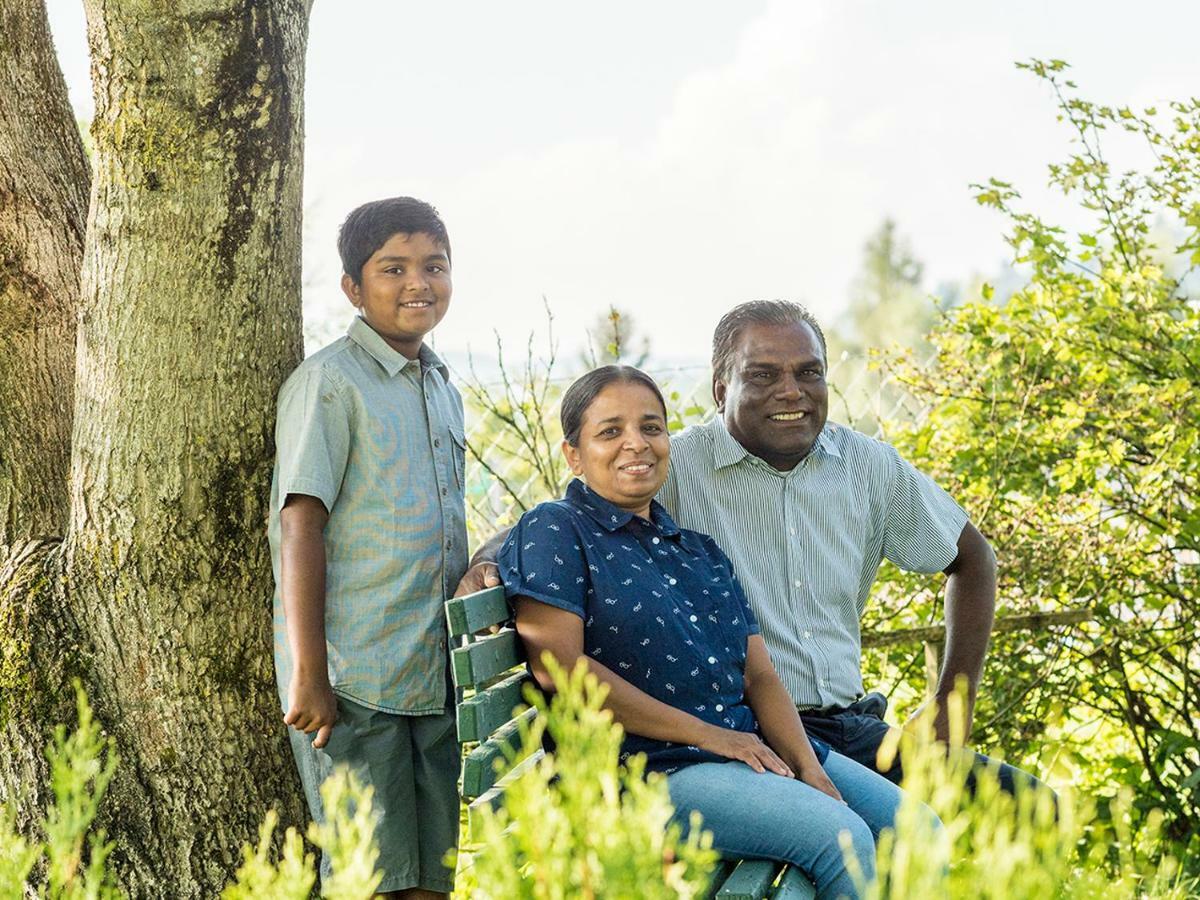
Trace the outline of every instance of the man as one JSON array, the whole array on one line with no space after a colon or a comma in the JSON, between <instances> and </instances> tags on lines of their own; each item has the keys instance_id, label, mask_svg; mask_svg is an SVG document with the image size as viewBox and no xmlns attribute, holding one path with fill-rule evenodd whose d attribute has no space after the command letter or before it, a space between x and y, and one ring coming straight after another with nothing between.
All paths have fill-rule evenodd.
<instances>
[{"instance_id":1,"label":"man","mask_svg":"<svg viewBox=\"0 0 1200 900\"><path fill-rule=\"evenodd\" d=\"M887 703L878 693L865 696L861 676L860 619L882 558L911 571L946 573L946 654L935 692L937 738L948 741L947 700L959 675L966 677L968 728L992 624L996 586L995 558L987 541L946 493L907 463L888 445L827 421L826 348L820 325L803 306L780 301L755 301L738 305L721 319L713 338L713 391L718 413L710 422L689 428L672 440L670 475L658 498L681 526L711 534L734 562L774 662L810 734L898 783L902 774L898 758L884 770L877 765L877 751L889 729L882 718ZM1019 771L1005 765L1000 771L1001 784L1010 791ZM476 575L469 587L484 586Z\"/></svg>"}]
</instances>

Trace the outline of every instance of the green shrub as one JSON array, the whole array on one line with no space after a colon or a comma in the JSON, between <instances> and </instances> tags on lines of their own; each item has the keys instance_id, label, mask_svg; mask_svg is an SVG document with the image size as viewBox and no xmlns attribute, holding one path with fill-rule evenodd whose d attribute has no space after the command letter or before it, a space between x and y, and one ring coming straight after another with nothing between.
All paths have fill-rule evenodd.
<instances>
[{"instance_id":1,"label":"green shrub","mask_svg":"<svg viewBox=\"0 0 1200 900\"><path fill-rule=\"evenodd\" d=\"M678 825L668 825L672 812L664 777L655 773L643 779L644 757L637 756L625 767L617 763L623 731L601 707L608 690L580 664L569 676L549 659L557 690L549 704L533 692L528 699L544 713L524 735L525 753L540 749L543 730L548 728L557 745L556 754L544 758L508 787L502 807L482 812L478 827L479 844L464 851L472 856L459 874L459 894L475 898L554 900L573 898L684 898L702 896L716 858L709 836L695 826L685 840Z\"/></svg>"}]
</instances>

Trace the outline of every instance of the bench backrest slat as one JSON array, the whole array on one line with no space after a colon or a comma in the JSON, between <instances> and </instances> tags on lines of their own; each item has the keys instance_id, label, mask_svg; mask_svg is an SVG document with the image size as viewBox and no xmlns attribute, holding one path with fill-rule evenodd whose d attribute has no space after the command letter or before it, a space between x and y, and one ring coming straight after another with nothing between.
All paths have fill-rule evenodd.
<instances>
[{"instance_id":1,"label":"bench backrest slat","mask_svg":"<svg viewBox=\"0 0 1200 900\"><path fill-rule=\"evenodd\" d=\"M465 798L475 798L490 789L501 778L496 768L498 763L519 756L522 749L522 727L529 727L538 712L532 708L524 711L501 728L488 740L482 743L468 754L463 763L462 793Z\"/></svg>"},{"instance_id":2,"label":"bench backrest slat","mask_svg":"<svg viewBox=\"0 0 1200 900\"><path fill-rule=\"evenodd\" d=\"M508 621L510 614L502 585L482 591L449 600L444 604L450 635L455 638L473 635L489 626L503 624Z\"/></svg>"},{"instance_id":3,"label":"bench backrest slat","mask_svg":"<svg viewBox=\"0 0 1200 900\"><path fill-rule=\"evenodd\" d=\"M452 651L452 668L455 685L460 688L475 688L498 675L523 663L524 657L516 632L510 629L506 629Z\"/></svg>"},{"instance_id":4,"label":"bench backrest slat","mask_svg":"<svg viewBox=\"0 0 1200 900\"><path fill-rule=\"evenodd\" d=\"M475 694L458 705L456 718L458 739L462 743L484 741L497 729L512 719L515 709L523 703L522 691L525 684L532 680L526 672L519 672Z\"/></svg>"}]
</instances>

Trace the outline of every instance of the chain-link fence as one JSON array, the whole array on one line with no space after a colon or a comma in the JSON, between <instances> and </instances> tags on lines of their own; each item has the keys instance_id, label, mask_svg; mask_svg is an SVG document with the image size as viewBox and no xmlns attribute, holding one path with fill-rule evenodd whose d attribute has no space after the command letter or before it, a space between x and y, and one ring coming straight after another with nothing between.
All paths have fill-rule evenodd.
<instances>
[{"instance_id":1,"label":"chain-link fence","mask_svg":"<svg viewBox=\"0 0 1200 900\"><path fill-rule=\"evenodd\" d=\"M503 373L494 380L459 378L467 408L467 499L468 523L473 545L489 538L496 530L512 525L523 511L546 499L560 496L571 476L560 453L559 402L572 377L555 377L552 362L529 358L520 373ZM845 357L832 363L827 378L830 392L829 417L871 435L883 436L887 422L914 420L925 412L901 386L859 357ZM707 365L648 370L662 388L668 404L669 423L672 433L712 416L711 373Z\"/></svg>"}]
</instances>

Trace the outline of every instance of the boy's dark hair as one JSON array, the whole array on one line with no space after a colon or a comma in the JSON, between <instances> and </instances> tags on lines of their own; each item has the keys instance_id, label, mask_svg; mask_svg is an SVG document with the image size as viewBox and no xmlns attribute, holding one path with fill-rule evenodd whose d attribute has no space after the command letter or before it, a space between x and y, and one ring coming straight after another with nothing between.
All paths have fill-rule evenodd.
<instances>
[{"instance_id":1,"label":"boy's dark hair","mask_svg":"<svg viewBox=\"0 0 1200 900\"><path fill-rule=\"evenodd\" d=\"M744 302L734 307L721 318L713 334L712 349L712 363L713 377L724 381L728 380L735 345L742 329L749 324L762 324L782 326L804 323L811 327L819 341L823 356L828 358L825 337L816 319L806 307L796 303L780 300L759 300Z\"/></svg>"},{"instance_id":2,"label":"boy's dark hair","mask_svg":"<svg viewBox=\"0 0 1200 900\"><path fill-rule=\"evenodd\" d=\"M450 244L446 228L438 212L432 205L412 197L403 196L374 201L359 206L348 215L339 230L337 245L344 271L358 285L361 281L362 269L367 260L395 234L425 233L443 246L449 260Z\"/></svg>"},{"instance_id":3,"label":"boy's dark hair","mask_svg":"<svg viewBox=\"0 0 1200 900\"><path fill-rule=\"evenodd\" d=\"M585 374L572 383L563 396L560 406L560 419L565 440L572 447L578 446L579 437L586 411L601 391L612 383L621 382L631 382L641 384L652 391L662 406L665 420L666 416L665 401L660 389L651 377L635 367L626 365L607 365L595 369Z\"/></svg>"}]
</instances>

